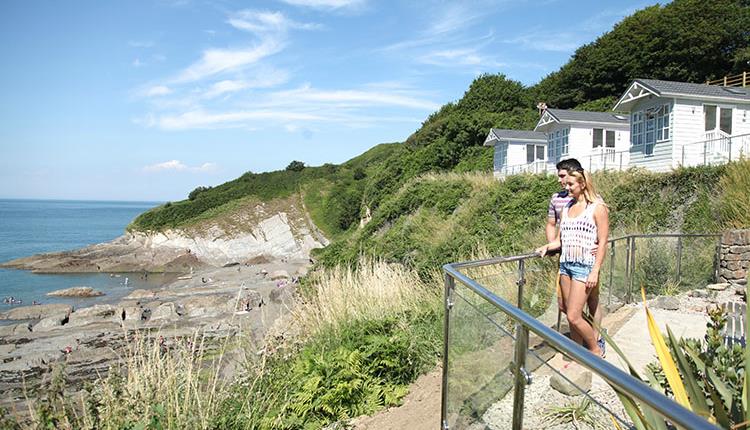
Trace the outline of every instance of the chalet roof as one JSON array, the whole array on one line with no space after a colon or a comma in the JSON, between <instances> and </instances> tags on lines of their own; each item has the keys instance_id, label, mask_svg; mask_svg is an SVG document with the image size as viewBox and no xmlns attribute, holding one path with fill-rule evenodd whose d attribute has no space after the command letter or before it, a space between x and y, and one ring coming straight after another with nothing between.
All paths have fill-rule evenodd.
<instances>
[{"instance_id":1,"label":"chalet roof","mask_svg":"<svg viewBox=\"0 0 750 430\"><path fill-rule=\"evenodd\" d=\"M545 133L528 130L520 130L502 129L492 128L484 143L485 146L492 146L496 141L503 140L508 140L530 142L538 142L545 143L548 141Z\"/></svg>"},{"instance_id":2,"label":"chalet roof","mask_svg":"<svg viewBox=\"0 0 750 430\"><path fill-rule=\"evenodd\" d=\"M587 124L596 124L608 126L627 126L629 122L628 116L610 112L590 112L549 108L544 111L535 128L535 131L549 131L550 125L554 123L572 124L576 123Z\"/></svg>"},{"instance_id":3,"label":"chalet roof","mask_svg":"<svg viewBox=\"0 0 750 430\"><path fill-rule=\"evenodd\" d=\"M593 112L569 110L557 109L547 109L546 112L549 112L559 122L584 122L601 123L624 124L628 123L628 117L608 112Z\"/></svg>"},{"instance_id":4,"label":"chalet roof","mask_svg":"<svg viewBox=\"0 0 750 430\"><path fill-rule=\"evenodd\" d=\"M681 97L705 100L750 102L750 89L739 87L726 87L714 85L647 79L636 79L625 92L618 101L614 108L617 109L629 103L645 96L652 95L660 97Z\"/></svg>"}]
</instances>

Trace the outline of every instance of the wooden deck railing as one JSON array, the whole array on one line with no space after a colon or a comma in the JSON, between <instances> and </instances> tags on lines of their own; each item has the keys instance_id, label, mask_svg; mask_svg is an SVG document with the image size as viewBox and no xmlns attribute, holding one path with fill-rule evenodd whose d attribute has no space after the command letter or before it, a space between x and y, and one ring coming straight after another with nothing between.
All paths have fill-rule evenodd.
<instances>
[{"instance_id":1,"label":"wooden deck railing","mask_svg":"<svg viewBox=\"0 0 750 430\"><path fill-rule=\"evenodd\" d=\"M706 84L711 85L716 85L734 87L745 87L750 86L750 75L747 71L737 75L731 76L726 76L720 79L707 81Z\"/></svg>"}]
</instances>

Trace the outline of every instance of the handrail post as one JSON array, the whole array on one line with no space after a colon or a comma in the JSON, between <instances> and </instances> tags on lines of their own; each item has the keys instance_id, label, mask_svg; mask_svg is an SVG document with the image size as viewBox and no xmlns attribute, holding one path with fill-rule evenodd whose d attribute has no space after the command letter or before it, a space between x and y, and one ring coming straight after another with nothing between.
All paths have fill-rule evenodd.
<instances>
[{"instance_id":1,"label":"handrail post","mask_svg":"<svg viewBox=\"0 0 750 430\"><path fill-rule=\"evenodd\" d=\"M608 287L608 297L607 301L608 305L611 305L612 292L613 286L613 273L614 269L616 252L615 251L616 243L617 242L613 241L610 251L610 267Z\"/></svg>"},{"instance_id":2,"label":"handrail post","mask_svg":"<svg viewBox=\"0 0 750 430\"><path fill-rule=\"evenodd\" d=\"M682 237L678 236L677 240L676 261L676 280L678 284L681 282L681 271L682 249Z\"/></svg>"},{"instance_id":3,"label":"handrail post","mask_svg":"<svg viewBox=\"0 0 750 430\"><path fill-rule=\"evenodd\" d=\"M729 156L728 161L731 162L732 160L732 139L731 135L728 139L729 143L729 149L728 147Z\"/></svg>"},{"instance_id":4,"label":"handrail post","mask_svg":"<svg viewBox=\"0 0 750 430\"><path fill-rule=\"evenodd\" d=\"M714 282L719 282L720 277L721 257L721 236L720 236L717 242L714 268Z\"/></svg>"},{"instance_id":5,"label":"handrail post","mask_svg":"<svg viewBox=\"0 0 750 430\"><path fill-rule=\"evenodd\" d=\"M703 165L707 165L707 146L708 142L706 141L704 141L703 149L704 161Z\"/></svg>"},{"instance_id":6,"label":"handrail post","mask_svg":"<svg viewBox=\"0 0 750 430\"><path fill-rule=\"evenodd\" d=\"M450 324L450 313L454 304L453 299L453 294L455 287L455 280L451 274L445 272L445 281L444 304L445 308L444 325L443 359L441 405L441 426L442 430L449 430L447 418L448 388L448 376Z\"/></svg>"},{"instance_id":7,"label":"handrail post","mask_svg":"<svg viewBox=\"0 0 750 430\"><path fill-rule=\"evenodd\" d=\"M625 279L626 285L627 291L626 289L625 299L626 303L630 303L629 291L630 279L630 267L631 257L630 259L631 249L630 243L631 241L631 237L627 237L626 242L626 247L625 270Z\"/></svg>"},{"instance_id":8,"label":"handrail post","mask_svg":"<svg viewBox=\"0 0 750 430\"><path fill-rule=\"evenodd\" d=\"M627 302L632 304L632 298L634 281L635 268L636 258L635 254L636 248L635 239L637 238L633 235L630 239L630 250L629 254L630 258L630 263L629 267L630 271L630 274L628 278L628 297Z\"/></svg>"},{"instance_id":9,"label":"handrail post","mask_svg":"<svg viewBox=\"0 0 750 430\"><path fill-rule=\"evenodd\" d=\"M523 430L523 422L525 389L527 382L525 366L528 343L528 329L519 322L516 325L516 331L514 357L513 367L515 379L514 390L513 413L513 419L512 426L513 430ZM525 260L519 260L518 275L518 288L517 305L518 309L523 310L523 290L525 283Z\"/></svg>"}]
</instances>

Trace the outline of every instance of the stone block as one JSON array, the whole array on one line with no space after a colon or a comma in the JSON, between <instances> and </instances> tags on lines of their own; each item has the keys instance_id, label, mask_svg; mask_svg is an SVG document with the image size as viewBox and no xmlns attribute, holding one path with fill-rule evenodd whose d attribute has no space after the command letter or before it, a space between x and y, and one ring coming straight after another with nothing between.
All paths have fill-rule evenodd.
<instances>
[{"instance_id":1,"label":"stone block","mask_svg":"<svg viewBox=\"0 0 750 430\"><path fill-rule=\"evenodd\" d=\"M162 304L152 311L150 321L169 320L174 320L180 318L176 311L176 307L174 303L169 302Z\"/></svg>"},{"instance_id":2,"label":"stone block","mask_svg":"<svg viewBox=\"0 0 750 430\"><path fill-rule=\"evenodd\" d=\"M47 317L42 319L32 327L32 332L42 332L52 330L62 326L68 322L69 317L67 313L59 313L59 314Z\"/></svg>"},{"instance_id":3,"label":"stone block","mask_svg":"<svg viewBox=\"0 0 750 430\"><path fill-rule=\"evenodd\" d=\"M706 286L707 289L717 291L722 291L728 288L731 285L728 283L717 283L715 284L710 284Z\"/></svg>"},{"instance_id":4,"label":"stone block","mask_svg":"<svg viewBox=\"0 0 750 430\"><path fill-rule=\"evenodd\" d=\"M660 296L650 301L649 305L655 308L669 310L677 310L680 308L680 304L679 300L675 297L669 296Z\"/></svg>"},{"instance_id":5,"label":"stone block","mask_svg":"<svg viewBox=\"0 0 750 430\"><path fill-rule=\"evenodd\" d=\"M693 290L688 293L691 297L700 298L708 298L709 296L709 292L703 289L695 289L697 290Z\"/></svg>"},{"instance_id":6,"label":"stone block","mask_svg":"<svg viewBox=\"0 0 750 430\"><path fill-rule=\"evenodd\" d=\"M550 386L557 391L568 396L578 396L583 394L583 392L587 392L591 389L592 379L592 373L576 363L572 362L559 370L561 374L554 374L550 379Z\"/></svg>"},{"instance_id":7,"label":"stone block","mask_svg":"<svg viewBox=\"0 0 750 430\"><path fill-rule=\"evenodd\" d=\"M18 323L20 324L15 324L0 326L0 336L21 335L29 333L31 330L31 323Z\"/></svg>"},{"instance_id":8,"label":"stone block","mask_svg":"<svg viewBox=\"0 0 750 430\"><path fill-rule=\"evenodd\" d=\"M734 272L736 270L742 269L742 262L740 261L727 261L727 265L723 267L725 267L730 270Z\"/></svg>"},{"instance_id":9,"label":"stone block","mask_svg":"<svg viewBox=\"0 0 750 430\"><path fill-rule=\"evenodd\" d=\"M750 245L735 245L729 247L729 252L735 254L742 254L750 252Z\"/></svg>"}]
</instances>

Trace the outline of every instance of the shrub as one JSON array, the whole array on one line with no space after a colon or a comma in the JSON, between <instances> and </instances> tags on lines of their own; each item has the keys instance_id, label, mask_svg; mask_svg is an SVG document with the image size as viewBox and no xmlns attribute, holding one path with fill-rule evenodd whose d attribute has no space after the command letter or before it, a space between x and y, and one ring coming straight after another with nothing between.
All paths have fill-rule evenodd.
<instances>
[{"instance_id":1,"label":"shrub","mask_svg":"<svg viewBox=\"0 0 750 430\"><path fill-rule=\"evenodd\" d=\"M304 163L300 161L294 160L285 168L285 170L290 171L298 172L303 170L306 167Z\"/></svg>"}]
</instances>

